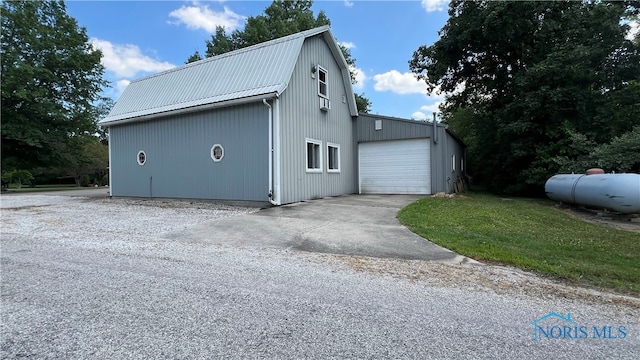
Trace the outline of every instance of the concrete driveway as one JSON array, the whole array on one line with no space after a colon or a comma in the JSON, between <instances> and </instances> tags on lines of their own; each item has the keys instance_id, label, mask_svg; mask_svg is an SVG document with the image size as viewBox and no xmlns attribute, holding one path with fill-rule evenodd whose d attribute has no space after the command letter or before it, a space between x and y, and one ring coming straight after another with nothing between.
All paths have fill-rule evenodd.
<instances>
[{"instance_id":1,"label":"concrete driveway","mask_svg":"<svg viewBox=\"0 0 640 360\"><path fill-rule=\"evenodd\" d=\"M411 232L396 219L397 213L401 208L422 197L415 195L349 195L309 201L265 209L250 214L198 224L183 231L167 234L174 239L246 247L263 247L284 248L312 252L417 260L432 260L453 263L458 263L472 261L434 244Z\"/></svg>"}]
</instances>

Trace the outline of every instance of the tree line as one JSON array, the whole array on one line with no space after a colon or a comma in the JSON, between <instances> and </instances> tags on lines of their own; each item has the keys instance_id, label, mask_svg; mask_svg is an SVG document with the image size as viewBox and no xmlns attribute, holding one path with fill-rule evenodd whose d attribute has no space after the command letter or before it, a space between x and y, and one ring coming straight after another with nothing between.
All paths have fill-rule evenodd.
<instances>
[{"instance_id":1,"label":"tree line","mask_svg":"<svg viewBox=\"0 0 640 360\"><path fill-rule=\"evenodd\" d=\"M449 18L434 44L417 48L409 62L410 69L433 90L439 90L447 94L441 110L442 120L468 144L468 171L477 183L484 183L491 191L518 194L539 194L546 179L557 172L580 172L595 166L618 172L640 172L640 42L638 36L628 39L629 21L639 20L640 6L636 1L598 2L555 1L551 2L472 1L452 0L449 6ZM111 108L113 101L103 97L102 91L106 86L100 51L91 46L85 29L68 15L63 0L31 1L2 1L1 65L2 77L1 100L2 182L36 183L69 176L77 183L105 183L108 165L107 134L96 124ZM205 58L331 23L324 12L312 13L312 1L273 1L261 15L248 18L244 28L230 33L220 26L206 43ZM369 112L372 103L362 94L357 94L357 102L360 112ZM341 47L345 58L355 70L355 61L347 48ZM204 58L197 50L186 62Z\"/></svg>"},{"instance_id":2,"label":"tree line","mask_svg":"<svg viewBox=\"0 0 640 360\"><path fill-rule=\"evenodd\" d=\"M561 1L547 2L473 1L453 0L449 6L449 19L439 33L440 37L433 45L418 47L409 63L411 70L433 90L438 89L449 94L440 109L443 119L468 145L469 171L477 182L485 184L491 191L518 194L540 194L547 178L559 172L583 172L591 166L617 172L640 172L640 43L637 35L632 39L625 38L631 20L638 20L639 6L637 1Z\"/></svg>"},{"instance_id":3,"label":"tree line","mask_svg":"<svg viewBox=\"0 0 640 360\"><path fill-rule=\"evenodd\" d=\"M76 20L67 15L65 4L61 1L38 1L2 1L1 65L2 79L1 99L2 183L28 184L38 180L51 182L64 177L73 178L78 185L82 182L102 182L107 171L108 153L103 140L96 136L97 130L96 121L108 111L110 100L101 97L102 88L108 84L103 78L104 69L100 62L102 54L91 46L85 29L78 26Z\"/></svg>"}]
</instances>

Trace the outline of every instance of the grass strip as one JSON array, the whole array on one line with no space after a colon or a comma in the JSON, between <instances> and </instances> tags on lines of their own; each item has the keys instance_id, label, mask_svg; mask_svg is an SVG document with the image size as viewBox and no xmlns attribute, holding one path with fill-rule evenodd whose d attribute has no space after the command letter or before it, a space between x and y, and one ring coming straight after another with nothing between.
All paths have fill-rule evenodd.
<instances>
[{"instance_id":1,"label":"grass strip","mask_svg":"<svg viewBox=\"0 0 640 360\"><path fill-rule=\"evenodd\" d=\"M441 246L468 257L481 261L503 263L538 272L579 284L614 289L636 295L640 294L640 234L586 222L572 217L552 206L553 202L541 199L505 198L483 193L468 193L463 196L451 198L424 198L407 206L399 212L398 219L415 233Z\"/></svg>"}]
</instances>

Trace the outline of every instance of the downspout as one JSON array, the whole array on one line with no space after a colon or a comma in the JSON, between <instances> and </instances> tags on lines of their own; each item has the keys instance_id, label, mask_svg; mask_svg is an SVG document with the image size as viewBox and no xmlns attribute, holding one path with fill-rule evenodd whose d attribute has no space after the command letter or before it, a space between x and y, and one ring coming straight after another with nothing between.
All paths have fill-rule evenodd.
<instances>
[{"instance_id":1,"label":"downspout","mask_svg":"<svg viewBox=\"0 0 640 360\"><path fill-rule=\"evenodd\" d=\"M273 110L271 106L266 99L263 99L263 104L267 106L269 110L268 130L269 146L268 153L269 151L269 166L268 164L269 172L269 189L268 198L269 202L273 205L279 205L274 201L273 180L273 172L274 174L273 167Z\"/></svg>"},{"instance_id":2,"label":"downspout","mask_svg":"<svg viewBox=\"0 0 640 360\"><path fill-rule=\"evenodd\" d=\"M282 205L281 193L282 195L281 188L281 153L280 109L280 102L277 93L273 101L273 114L272 118L273 122L273 190L273 200L276 205Z\"/></svg>"},{"instance_id":3,"label":"downspout","mask_svg":"<svg viewBox=\"0 0 640 360\"><path fill-rule=\"evenodd\" d=\"M113 196L112 185L113 187L112 178L112 156L111 135L111 127L107 127L108 131L107 135L108 145L108 153L109 161L108 172L109 192L109 196L112 197Z\"/></svg>"},{"instance_id":4,"label":"downspout","mask_svg":"<svg viewBox=\"0 0 640 360\"><path fill-rule=\"evenodd\" d=\"M437 144L438 142L437 127L436 116L437 116L435 111L433 114L433 140L434 144Z\"/></svg>"}]
</instances>

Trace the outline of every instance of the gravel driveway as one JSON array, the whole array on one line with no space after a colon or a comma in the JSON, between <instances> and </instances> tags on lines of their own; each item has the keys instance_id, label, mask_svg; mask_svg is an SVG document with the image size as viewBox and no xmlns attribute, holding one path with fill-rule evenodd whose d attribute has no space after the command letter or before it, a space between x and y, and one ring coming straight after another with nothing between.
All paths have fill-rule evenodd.
<instances>
[{"instance_id":1,"label":"gravel driveway","mask_svg":"<svg viewBox=\"0 0 640 360\"><path fill-rule=\"evenodd\" d=\"M439 359L520 358L638 358L640 351L640 299L567 286L509 267L441 264L437 262L385 259L310 253L282 249L230 246L165 236L217 218L244 216L255 209L189 202L74 198L62 196L24 195L1 197L1 358L74 359L164 358L177 359L236 358L435 358ZM610 325L616 338L544 338L534 343L532 321L549 313L571 314L572 326L584 326L588 330ZM565 326L551 318L549 326ZM625 338L620 338L619 326L624 326Z\"/></svg>"}]
</instances>

